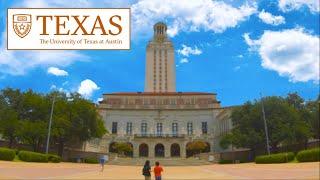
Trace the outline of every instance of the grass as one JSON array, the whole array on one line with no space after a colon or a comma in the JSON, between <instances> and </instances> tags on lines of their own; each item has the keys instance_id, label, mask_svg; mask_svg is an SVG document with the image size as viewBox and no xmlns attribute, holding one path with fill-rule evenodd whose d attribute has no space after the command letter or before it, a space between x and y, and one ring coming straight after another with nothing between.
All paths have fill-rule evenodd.
<instances>
[{"instance_id":1,"label":"grass","mask_svg":"<svg viewBox=\"0 0 320 180\"><path fill-rule=\"evenodd\" d=\"M299 163L299 162L296 158L296 157L291 161L287 163Z\"/></svg>"},{"instance_id":2,"label":"grass","mask_svg":"<svg viewBox=\"0 0 320 180\"><path fill-rule=\"evenodd\" d=\"M25 162L21 160L20 160L18 156L16 155L14 159L13 158L13 162Z\"/></svg>"}]
</instances>

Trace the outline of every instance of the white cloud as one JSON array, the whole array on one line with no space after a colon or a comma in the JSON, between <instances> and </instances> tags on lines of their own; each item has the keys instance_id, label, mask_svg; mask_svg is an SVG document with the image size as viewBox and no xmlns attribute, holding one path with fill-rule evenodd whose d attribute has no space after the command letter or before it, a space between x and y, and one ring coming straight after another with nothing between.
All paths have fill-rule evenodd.
<instances>
[{"instance_id":1,"label":"white cloud","mask_svg":"<svg viewBox=\"0 0 320 180\"><path fill-rule=\"evenodd\" d=\"M212 31L216 33L220 33L224 32L228 28L236 27L240 23L246 20L251 15L257 11L256 3L246 3L238 7L234 7L231 5L221 1L203 0L190 0L181 2L177 0L141 0L131 6L132 14L133 29L134 33L139 33L141 36L141 32L150 32L151 28L155 22L167 19L169 25L168 30L169 35L172 36L176 35L179 31L197 31L201 30L208 31ZM170 22L174 22L171 25Z\"/></svg>"},{"instance_id":2,"label":"white cloud","mask_svg":"<svg viewBox=\"0 0 320 180\"><path fill-rule=\"evenodd\" d=\"M171 37L173 37L178 34L179 30L179 26L177 22L175 21L172 26L169 26L167 32L167 34Z\"/></svg>"},{"instance_id":3,"label":"white cloud","mask_svg":"<svg viewBox=\"0 0 320 180\"><path fill-rule=\"evenodd\" d=\"M294 10L297 10L305 6L309 8L311 12L315 13L318 12L319 14L320 9L319 0L279 0L278 5L281 11L286 12Z\"/></svg>"},{"instance_id":4,"label":"white cloud","mask_svg":"<svg viewBox=\"0 0 320 180\"><path fill-rule=\"evenodd\" d=\"M202 54L202 50L200 49L196 46L193 48L186 45L182 44L182 49L178 49L177 51L179 55L180 54L184 56L189 57L189 55L198 55Z\"/></svg>"},{"instance_id":5,"label":"white cloud","mask_svg":"<svg viewBox=\"0 0 320 180\"><path fill-rule=\"evenodd\" d=\"M68 76L68 72L64 70L60 69L56 67L49 67L47 71L48 74L51 74L57 76Z\"/></svg>"},{"instance_id":6,"label":"white cloud","mask_svg":"<svg viewBox=\"0 0 320 180\"><path fill-rule=\"evenodd\" d=\"M236 57L240 58L243 58L244 56L241 54Z\"/></svg>"},{"instance_id":7,"label":"white cloud","mask_svg":"<svg viewBox=\"0 0 320 180\"><path fill-rule=\"evenodd\" d=\"M188 63L190 61L186 58L182 58L180 61L180 63Z\"/></svg>"},{"instance_id":8,"label":"white cloud","mask_svg":"<svg viewBox=\"0 0 320 180\"><path fill-rule=\"evenodd\" d=\"M250 52L251 50L255 50L257 46L258 44L259 46L259 42L251 39L249 36L249 33L245 33L244 32L243 37L246 43L247 44L251 47L249 48Z\"/></svg>"},{"instance_id":9,"label":"white cloud","mask_svg":"<svg viewBox=\"0 0 320 180\"><path fill-rule=\"evenodd\" d=\"M90 7L95 3L93 3L88 0L67 0L69 1L63 0L23 0L21 3L20 1L18 5L22 7L43 8L50 7L77 7L82 8L86 7Z\"/></svg>"},{"instance_id":10,"label":"white cloud","mask_svg":"<svg viewBox=\"0 0 320 180\"><path fill-rule=\"evenodd\" d=\"M216 33L223 33L226 29L235 27L240 23L248 19L257 9L256 3L245 3L240 6L235 7L225 2L208 0L190 0L182 2L177 0L146 0L134 1L130 0L125 2L117 3L106 0L100 1L78 0L24 0L12 6L27 7L95 7L99 6L114 7L131 7L133 33L138 35L133 37L151 37L152 27L157 21L165 19L167 20L169 36L176 36L180 31L192 32L201 30L208 31L212 31ZM19 75L23 75L30 70L36 67L43 67L47 68L51 66L67 66L77 61L81 61L90 59L86 55L79 51L7 51L5 43L6 33L2 34L0 49L0 73L4 74Z\"/></svg>"},{"instance_id":11,"label":"white cloud","mask_svg":"<svg viewBox=\"0 0 320 180\"><path fill-rule=\"evenodd\" d=\"M265 12L263 9L259 14L258 16L264 23L276 26L282 24L286 23L285 22L285 18L282 16L275 16L268 12Z\"/></svg>"},{"instance_id":12,"label":"white cloud","mask_svg":"<svg viewBox=\"0 0 320 180\"><path fill-rule=\"evenodd\" d=\"M45 67L56 66L67 66L71 64L76 61L84 61L90 58L78 51L16 51L10 50L9 52L6 48L6 33L4 28L1 35L0 54L0 74L20 75L24 75L29 70L39 66ZM12 6L27 7L82 7L88 7L93 5L91 1L85 0L67 0L69 1L61 0L24 0Z\"/></svg>"},{"instance_id":13,"label":"white cloud","mask_svg":"<svg viewBox=\"0 0 320 180\"><path fill-rule=\"evenodd\" d=\"M240 66L236 66L235 68L234 66L234 71L238 71L241 67Z\"/></svg>"},{"instance_id":14,"label":"white cloud","mask_svg":"<svg viewBox=\"0 0 320 180\"><path fill-rule=\"evenodd\" d=\"M102 99L104 98L97 98L96 103L98 103L104 100Z\"/></svg>"},{"instance_id":15,"label":"white cloud","mask_svg":"<svg viewBox=\"0 0 320 180\"><path fill-rule=\"evenodd\" d=\"M92 93L95 91L100 89L100 87L98 87L96 83L89 79L86 79L81 82L79 87L78 88L78 93L87 98L91 97Z\"/></svg>"},{"instance_id":16,"label":"white cloud","mask_svg":"<svg viewBox=\"0 0 320 180\"><path fill-rule=\"evenodd\" d=\"M54 90L57 89L57 86L53 84L53 85L50 86L50 90Z\"/></svg>"},{"instance_id":17,"label":"white cloud","mask_svg":"<svg viewBox=\"0 0 320 180\"><path fill-rule=\"evenodd\" d=\"M51 66L67 66L71 64L76 61L84 61L88 59L88 57L76 51L10 51L6 50L4 46L0 46L0 73L15 75L23 75L29 70L38 66L42 66L46 67Z\"/></svg>"},{"instance_id":18,"label":"white cloud","mask_svg":"<svg viewBox=\"0 0 320 180\"><path fill-rule=\"evenodd\" d=\"M310 34L303 29L294 28L296 29L289 29L281 31L265 31L263 35L259 39L255 40L250 39L249 34L244 34L243 36L245 40L250 47L258 52L262 60L261 65L266 69L272 70L278 72L278 75L288 77L290 81L295 82L302 82L313 81L318 84L319 80L319 37L314 35Z\"/></svg>"}]
</instances>

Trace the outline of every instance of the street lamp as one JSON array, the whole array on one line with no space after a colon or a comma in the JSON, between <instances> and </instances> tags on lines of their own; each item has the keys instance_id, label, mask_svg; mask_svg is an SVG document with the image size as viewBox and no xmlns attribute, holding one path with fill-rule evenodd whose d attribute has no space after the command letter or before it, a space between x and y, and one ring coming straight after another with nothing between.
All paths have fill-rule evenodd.
<instances>
[{"instance_id":1,"label":"street lamp","mask_svg":"<svg viewBox=\"0 0 320 180\"><path fill-rule=\"evenodd\" d=\"M46 154L48 154L49 149L49 145L51 130L52 119L54 107L55 101L55 95L53 95L53 99L51 108L51 112L49 121L48 132L46 146Z\"/></svg>"},{"instance_id":2,"label":"street lamp","mask_svg":"<svg viewBox=\"0 0 320 180\"><path fill-rule=\"evenodd\" d=\"M266 139L266 143L268 155L270 155L269 143L268 130L266 120L264 107L262 95L260 92L261 100L262 109L264 124L265 133Z\"/></svg>"}]
</instances>

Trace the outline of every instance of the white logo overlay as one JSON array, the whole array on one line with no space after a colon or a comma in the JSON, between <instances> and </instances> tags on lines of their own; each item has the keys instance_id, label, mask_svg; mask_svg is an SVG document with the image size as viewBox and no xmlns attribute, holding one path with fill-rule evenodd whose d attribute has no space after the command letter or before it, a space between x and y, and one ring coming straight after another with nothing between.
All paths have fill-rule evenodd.
<instances>
[{"instance_id":1,"label":"white logo overlay","mask_svg":"<svg viewBox=\"0 0 320 180\"><path fill-rule=\"evenodd\" d=\"M74 9L62 8L58 9L52 8L13 8L7 10L7 50L77 50L96 49L100 50L107 49L130 49L130 8L112 9L92 9L80 8Z\"/></svg>"}]
</instances>

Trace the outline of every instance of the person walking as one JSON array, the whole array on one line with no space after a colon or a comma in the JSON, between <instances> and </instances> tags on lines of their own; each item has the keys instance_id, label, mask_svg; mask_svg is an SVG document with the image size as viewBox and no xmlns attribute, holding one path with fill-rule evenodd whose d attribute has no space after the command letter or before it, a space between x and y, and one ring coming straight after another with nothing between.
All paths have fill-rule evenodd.
<instances>
[{"instance_id":1,"label":"person walking","mask_svg":"<svg viewBox=\"0 0 320 180\"><path fill-rule=\"evenodd\" d=\"M155 164L154 171L153 169L155 176L155 180L161 180L161 173L163 172L163 168L161 167L159 162L157 161Z\"/></svg>"},{"instance_id":2,"label":"person walking","mask_svg":"<svg viewBox=\"0 0 320 180\"><path fill-rule=\"evenodd\" d=\"M102 173L104 170L104 166L107 160L107 156L106 155L102 155L101 157L100 155L100 159L101 171Z\"/></svg>"},{"instance_id":3,"label":"person walking","mask_svg":"<svg viewBox=\"0 0 320 180\"><path fill-rule=\"evenodd\" d=\"M142 172L143 176L144 174L145 180L151 180L151 169L150 162L151 161L147 160L144 165Z\"/></svg>"}]
</instances>

